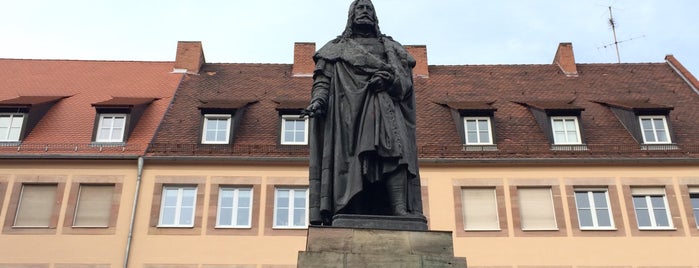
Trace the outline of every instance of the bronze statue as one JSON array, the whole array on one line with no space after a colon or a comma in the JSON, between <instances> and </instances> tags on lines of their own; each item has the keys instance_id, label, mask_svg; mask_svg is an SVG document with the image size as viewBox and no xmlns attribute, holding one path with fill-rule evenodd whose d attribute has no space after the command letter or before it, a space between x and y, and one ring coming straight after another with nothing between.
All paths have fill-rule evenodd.
<instances>
[{"instance_id":1,"label":"bronze statue","mask_svg":"<svg viewBox=\"0 0 699 268\"><path fill-rule=\"evenodd\" d=\"M310 104L302 113L311 117L310 158L310 222L314 225L332 225L332 216L340 214L384 215L395 216L422 216L421 192L417 161L415 130L415 102L412 73L415 61L402 45L380 32L373 5L370 0L355 0L350 7L346 28L342 34L322 47L314 56L316 65L313 77L312 99Z\"/></svg>"}]
</instances>

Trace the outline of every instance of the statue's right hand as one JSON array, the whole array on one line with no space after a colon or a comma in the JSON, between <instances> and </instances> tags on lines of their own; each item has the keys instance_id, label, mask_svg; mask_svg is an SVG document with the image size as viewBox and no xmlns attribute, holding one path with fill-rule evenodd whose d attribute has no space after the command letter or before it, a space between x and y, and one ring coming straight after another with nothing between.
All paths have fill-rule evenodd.
<instances>
[{"instance_id":1,"label":"statue's right hand","mask_svg":"<svg viewBox=\"0 0 699 268\"><path fill-rule=\"evenodd\" d=\"M316 101L314 101L306 108L301 111L300 118L303 118L307 116L311 118L324 113L323 108L320 102Z\"/></svg>"}]
</instances>

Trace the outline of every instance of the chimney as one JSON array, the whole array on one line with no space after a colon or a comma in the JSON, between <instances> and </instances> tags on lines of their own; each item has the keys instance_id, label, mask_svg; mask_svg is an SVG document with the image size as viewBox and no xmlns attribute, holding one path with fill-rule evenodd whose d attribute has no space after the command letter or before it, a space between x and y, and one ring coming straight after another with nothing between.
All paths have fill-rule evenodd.
<instances>
[{"instance_id":1,"label":"chimney","mask_svg":"<svg viewBox=\"0 0 699 268\"><path fill-rule=\"evenodd\" d=\"M177 47L176 57L173 73L179 73L198 74L202 65L205 63L205 59L203 51L202 43L199 41L179 41Z\"/></svg>"},{"instance_id":2,"label":"chimney","mask_svg":"<svg viewBox=\"0 0 699 268\"><path fill-rule=\"evenodd\" d=\"M560 43L559 45L552 64L557 64L561 70L566 76L571 77L577 77L578 75L572 45L572 43L569 42L565 43Z\"/></svg>"},{"instance_id":3,"label":"chimney","mask_svg":"<svg viewBox=\"0 0 699 268\"><path fill-rule=\"evenodd\" d=\"M427 56L427 50L425 45L406 45L405 47L406 49L416 61L416 65L413 70L413 76L416 77L426 78L429 77L428 63Z\"/></svg>"},{"instance_id":4,"label":"chimney","mask_svg":"<svg viewBox=\"0 0 699 268\"><path fill-rule=\"evenodd\" d=\"M296 42L294 45L294 57L292 71L292 75L295 77L311 77L315 68L315 63L313 60L313 56L315 53L315 43L311 42Z\"/></svg>"}]
</instances>

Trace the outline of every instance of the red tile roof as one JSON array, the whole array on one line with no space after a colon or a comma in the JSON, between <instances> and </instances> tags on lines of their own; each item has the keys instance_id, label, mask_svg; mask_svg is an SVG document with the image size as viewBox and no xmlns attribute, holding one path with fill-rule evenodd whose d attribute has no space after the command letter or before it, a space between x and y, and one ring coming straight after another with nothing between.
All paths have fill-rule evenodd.
<instances>
[{"instance_id":1,"label":"red tile roof","mask_svg":"<svg viewBox=\"0 0 699 268\"><path fill-rule=\"evenodd\" d=\"M533 159L655 157L676 158L697 157L699 153L699 125L695 121L699 116L699 97L667 63L650 63L646 64L577 64L577 77L566 76L557 65L491 65L429 66L429 78L415 78L415 93L417 100L417 131L419 154L421 158L491 159L529 158ZM198 155L260 157L307 156L306 146L284 146L278 144L280 123L277 108L292 102L296 106L309 100L312 80L308 77L293 77L291 64L205 64L200 75L187 75L178 91L172 107L165 119L150 151L150 155ZM678 150L644 150L633 138L608 107L598 102L623 100L643 99L655 104L675 107L668 118L674 131ZM581 109L581 124L588 150L570 152L551 149L551 144L529 110L518 103L534 103L544 107ZM198 145L201 134L201 115L197 109L201 98L224 101L247 100L259 100L249 106L237 130L232 145ZM475 103L482 108L496 109L494 115L496 151L478 152L464 149L449 108L470 107Z\"/></svg>"},{"instance_id":2,"label":"red tile roof","mask_svg":"<svg viewBox=\"0 0 699 268\"><path fill-rule=\"evenodd\" d=\"M160 121L183 75L171 73L173 66L173 62L127 62L105 61L47 60L0 59L0 103L25 102L35 101L47 96L68 96L56 102L20 144L0 145L0 157L23 155L84 155L88 154L107 155L142 155L151 140ZM142 100L147 97L152 102L147 108L125 145L115 148L91 146L96 111L92 104L112 104L116 101L131 100Z\"/></svg>"}]
</instances>

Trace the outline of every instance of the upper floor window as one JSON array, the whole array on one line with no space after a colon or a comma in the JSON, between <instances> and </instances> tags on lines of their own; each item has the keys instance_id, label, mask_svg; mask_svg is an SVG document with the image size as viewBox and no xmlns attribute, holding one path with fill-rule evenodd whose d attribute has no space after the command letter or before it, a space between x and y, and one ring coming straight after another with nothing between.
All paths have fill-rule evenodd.
<instances>
[{"instance_id":1,"label":"upper floor window","mask_svg":"<svg viewBox=\"0 0 699 268\"><path fill-rule=\"evenodd\" d=\"M127 114L99 114L99 122L95 142L124 142L124 134L126 123Z\"/></svg>"},{"instance_id":2,"label":"upper floor window","mask_svg":"<svg viewBox=\"0 0 699 268\"><path fill-rule=\"evenodd\" d=\"M20 113L0 113L0 142L8 142L19 141L22 128L25 116Z\"/></svg>"},{"instance_id":3,"label":"upper floor window","mask_svg":"<svg viewBox=\"0 0 699 268\"><path fill-rule=\"evenodd\" d=\"M231 114L204 114L204 128L202 132L202 143L207 144L228 144L230 139L231 119Z\"/></svg>"},{"instance_id":4,"label":"upper floor window","mask_svg":"<svg viewBox=\"0 0 699 268\"><path fill-rule=\"evenodd\" d=\"M607 189L575 189L575 202L576 204L580 228L584 230L587 229L610 229L614 228L614 224L611 212L609 198Z\"/></svg>"},{"instance_id":5,"label":"upper floor window","mask_svg":"<svg viewBox=\"0 0 699 268\"><path fill-rule=\"evenodd\" d=\"M281 132L281 144L288 145L304 145L308 144L308 118L301 118L297 115L282 115Z\"/></svg>"},{"instance_id":6,"label":"upper floor window","mask_svg":"<svg viewBox=\"0 0 699 268\"><path fill-rule=\"evenodd\" d=\"M653 144L659 144L672 143L668 132L668 128L665 116L639 116L639 120L644 143Z\"/></svg>"},{"instance_id":7,"label":"upper floor window","mask_svg":"<svg viewBox=\"0 0 699 268\"><path fill-rule=\"evenodd\" d=\"M500 230L499 218L497 204L496 193L495 188L462 188L462 204L463 214L464 230L471 231L496 230Z\"/></svg>"},{"instance_id":8,"label":"upper floor window","mask_svg":"<svg viewBox=\"0 0 699 268\"><path fill-rule=\"evenodd\" d=\"M84 185L80 185L73 223L73 227L108 227L110 222L112 202L115 185L94 185L86 184Z\"/></svg>"},{"instance_id":9,"label":"upper floor window","mask_svg":"<svg viewBox=\"0 0 699 268\"><path fill-rule=\"evenodd\" d=\"M252 204L252 188L248 187L221 187L219 190L219 195L217 217L216 228L251 228Z\"/></svg>"},{"instance_id":10,"label":"upper floor window","mask_svg":"<svg viewBox=\"0 0 699 268\"><path fill-rule=\"evenodd\" d=\"M194 221L196 202L197 187L193 186L164 186L163 188L160 214L158 227L190 227L194 226Z\"/></svg>"},{"instance_id":11,"label":"upper floor window","mask_svg":"<svg viewBox=\"0 0 699 268\"><path fill-rule=\"evenodd\" d=\"M493 145L490 117L464 117L465 142L466 145Z\"/></svg>"},{"instance_id":12,"label":"upper floor window","mask_svg":"<svg viewBox=\"0 0 699 268\"><path fill-rule=\"evenodd\" d=\"M553 200L552 191L550 187L528 187L524 188L518 188L519 201L521 221L521 230L558 230Z\"/></svg>"},{"instance_id":13,"label":"upper floor window","mask_svg":"<svg viewBox=\"0 0 699 268\"><path fill-rule=\"evenodd\" d=\"M577 117L573 116L551 116L551 122L554 144L581 144L581 140L579 128L578 121Z\"/></svg>"},{"instance_id":14,"label":"upper floor window","mask_svg":"<svg viewBox=\"0 0 699 268\"><path fill-rule=\"evenodd\" d=\"M21 193L13 226L16 227L42 227L47 228L51 224L51 220L55 207L57 191L57 184L24 184L21 189Z\"/></svg>"},{"instance_id":15,"label":"upper floor window","mask_svg":"<svg viewBox=\"0 0 699 268\"><path fill-rule=\"evenodd\" d=\"M308 224L308 188L276 188L275 191L274 214L274 221L273 228L306 228Z\"/></svg>"},{"instance_id":16,"label":"upper floor window","mask_svg":"<svg viewBox=\"0 0 699 268\"><path fill-rule=\"evenodd\" d=\"M636 217L639 229L669 229L673 228L673 225L664 188L658 187L633 187L631 191L633 201L633 205L636 213Z\"/></svg>"}]
</instances>

